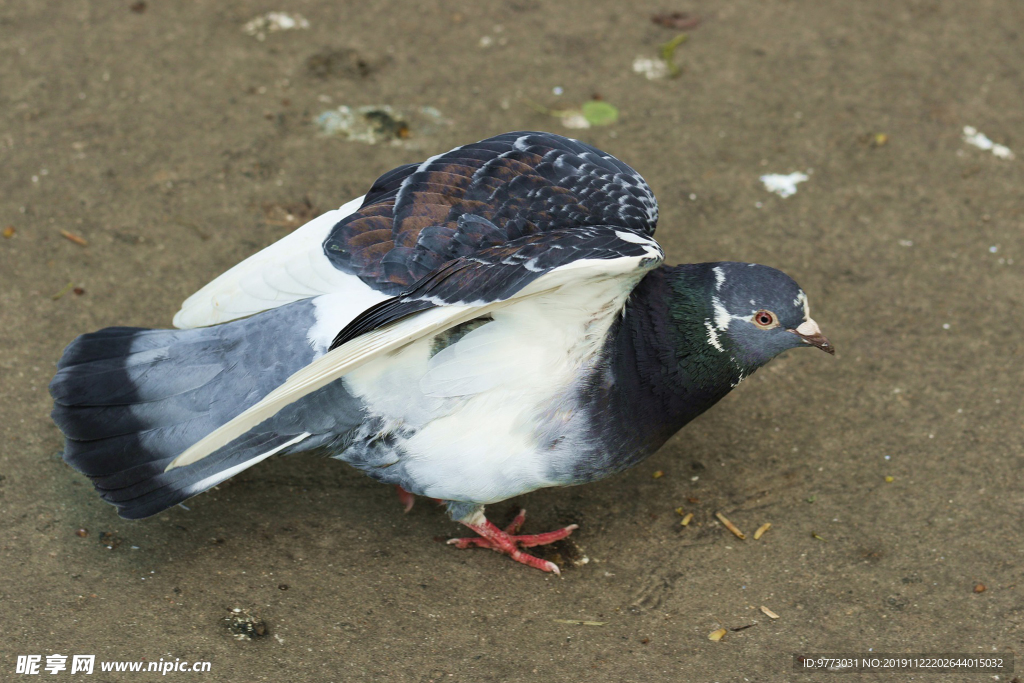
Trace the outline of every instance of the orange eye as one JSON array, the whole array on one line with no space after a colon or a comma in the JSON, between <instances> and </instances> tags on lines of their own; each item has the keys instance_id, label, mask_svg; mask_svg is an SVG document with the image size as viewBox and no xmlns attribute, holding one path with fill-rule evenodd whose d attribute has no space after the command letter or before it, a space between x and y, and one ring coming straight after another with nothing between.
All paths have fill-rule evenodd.
<instances>
[{"instance_id":1,"label":"orange eye","mask_svg":"<svg viewBox=\"0 0 1024 683\"><path fill-rule=\"evenodd\" d=\"M773 327L775 324L775 317L770 311L762 310L755 313L753 319L754 323L759 327L765 329Z\"/></svg>"}]
</instances>

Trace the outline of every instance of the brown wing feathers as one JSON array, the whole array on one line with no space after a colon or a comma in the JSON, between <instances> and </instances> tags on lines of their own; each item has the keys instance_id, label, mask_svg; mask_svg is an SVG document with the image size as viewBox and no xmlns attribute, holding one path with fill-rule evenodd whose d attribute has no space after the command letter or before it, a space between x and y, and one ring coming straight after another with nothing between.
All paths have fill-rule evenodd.
<instances>
[{"instance_id":1,"label":"brown wing feathers","mask_svg":"<svg viewBox=\"0 0 1024 683\"><path fill-rule=\"evenodd\" d=\"M657 219L656 203L648 186L637 173L617 159L577 141L547 133L509 133L450 151L419 165L406 165L381 176L371 189L360 209L334 227L323 247L335 267L358 276L367 284L390 295L399 293L450 260L532 234L579 225L617 225L652 235Z\"/></svg>"}]
</instances>

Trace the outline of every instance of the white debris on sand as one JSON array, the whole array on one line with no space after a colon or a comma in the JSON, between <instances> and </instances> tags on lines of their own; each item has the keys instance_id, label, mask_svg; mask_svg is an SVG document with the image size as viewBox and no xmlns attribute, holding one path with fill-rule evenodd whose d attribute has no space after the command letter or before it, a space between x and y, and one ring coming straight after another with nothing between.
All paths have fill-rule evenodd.
<instances>
[{"instance_id":1,"label":"white debris on sand","mask_svg":"<svg viewBox=\"0 0 1024 683\"><path fill-rule=\"evenodd\" d=\"M649 80L653 80L665 78L669 73L669 67L667 62L661 59L645 57L636 57L633 63L632 68L635 73L642 74Z\"/></svg>"},{"instance_id":2,"label":"white debris on sand","mask_svg":"<svg viewBox=\"0 0 1024 683\"><path fill-rule=\"evenodd\" d=\"M808 180L810 175L800 172L795 172L787 175L775 174L769 174L761 176L760 179L767 190L776 194L783 198L791 196L797 192L797 184Z\"/></svg>"},{"instance_id":3,"label":"white debris on sand","mask_svg":"<svg viewBox=\"0 0 1024 683\"><path fill-rule=\"evenodd\" d=\"M297 14L292 15L284 12L269 12L252 19L243 26L243 31L261 41L265 40L266 34L281 31L303 29L310 29L310 22L301 15Z\"/></svg>"},{"instance_id":4,"label":"white debris on sand","mask_svg":"<svg viewBox=\"0 0 1024 683\"><path fill-rule=\"evenodd\" d=\"M427 106L407 109L400 109L385 105L352 107L344 106L323 112L315 119L315 123L326 135L343 137L351 141L373 144L384 142L398 146L407 146L415 139L433 135L443 126L450 124L436 108Z\"/></svg>"},{"instance_id":5,"label":"white debris on sand","mask_svg":"<svg viewBox=\"0 0 1024 683\"><path fill-rule=\"evenodd\" d=\"M1005 145L995 143L982 133L972 126L964 126L963 131L963 140L967 143L983 150L991 151L993 155L1001 159L1012 160L1014 156L1013 152Z\"/></svg>"},{"instance_id":6,"label":"white debris on sand","mask_svg":"<svg viewBox=\"0 0 1024 683\"><path fill-rule=\"evenodd\" d=\"M565 127L572 129L589 129L591 125L590 121L580 112L572 111L561 117L562 122Z\"/></svg>"}]
</instances>

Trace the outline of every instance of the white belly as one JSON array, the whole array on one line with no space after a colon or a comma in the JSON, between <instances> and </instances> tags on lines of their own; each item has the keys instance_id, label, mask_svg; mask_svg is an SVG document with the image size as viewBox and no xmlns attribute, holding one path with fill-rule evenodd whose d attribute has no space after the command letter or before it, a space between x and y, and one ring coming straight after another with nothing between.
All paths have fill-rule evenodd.
<instances>
[{"instance_id":1,"label":"white belly","mask_svg":"<svg viewBox=\"0 0 1024 683\"><path fill-rule=\"evenodd\" d=\"M476 329L432 357L433 338L420 340L391 355L375 360L345 376L346 388L365 403L369 415L383 419L383 431L392 434L394 464L402 469L404 485L412 492L441 499L490 503L558 483L549 476L552 436L560 436L559 449L572 448L573 434L562 431L579 430L578 421L567 420L574 411L572 397L577 378L590 367L623 300L591 284L585 294L610 302L595 315L580 317L580 304L565 296L525 300L493 313L493 321ZM607 286L621 288L621 281Z\"/></svg>"}]
</instances>

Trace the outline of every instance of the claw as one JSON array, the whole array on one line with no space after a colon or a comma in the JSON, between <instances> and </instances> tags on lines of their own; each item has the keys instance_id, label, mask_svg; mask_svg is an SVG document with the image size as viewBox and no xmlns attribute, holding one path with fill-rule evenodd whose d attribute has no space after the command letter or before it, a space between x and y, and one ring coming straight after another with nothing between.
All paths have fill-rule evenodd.
<instances>
[{"instance_id":1,"label":"claw","mask_svg":"<svg viewBox=\"0 0 1024 683\"><path fill-rule=\"evenodd\" d=\"M536 557L525 552L521 548L546 545L568 537L579 525L573 524L558 530L532 535L515 535L525 521L526 510L521 510L511 523L503 530L484 518L478 523L461 522L480 535L479 537L459 538L449 539L447 543L461 549L473 547L487 548L509 556L516 561L546 572L550 572L560 576L560 569L553 563Z\"/></svg>"}]
</instances>

